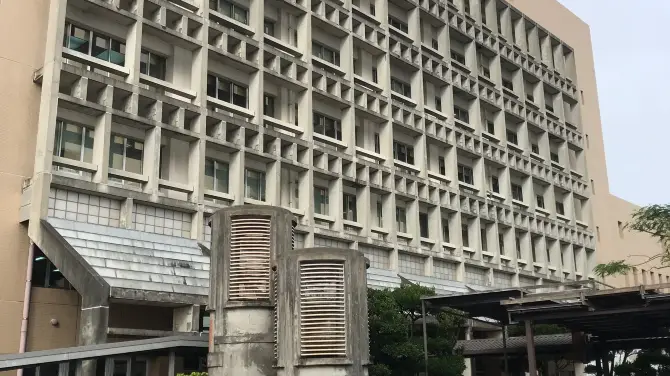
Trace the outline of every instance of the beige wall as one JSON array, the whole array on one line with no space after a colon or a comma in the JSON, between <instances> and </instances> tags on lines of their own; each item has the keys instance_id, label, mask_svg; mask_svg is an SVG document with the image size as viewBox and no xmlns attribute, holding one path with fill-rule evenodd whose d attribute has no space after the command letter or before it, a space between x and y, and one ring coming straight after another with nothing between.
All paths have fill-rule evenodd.
<instances>
[{"instance_id":1,"label":"beige wall","mask_svg":"<svg viewBox=\"0 0 670 376\"><path fill-rule=\"evenodd\" d=\"M2 199L0 206L0 273L3 282L0 286L0 353L18 353L28 248L29 243L25 227L19 223L19 211L23 181L32 175L34 161L35 143L40 96L40 87L32 81L34 71L43 66L43 49L49 0L1 0L0 5L0 195ZM29 327L28 350L35 350L72 345L77 321L77 297L75 292L34 289ZM56 328L49 323L53 317L61 323Z\"/></svg>"}]
</instances>

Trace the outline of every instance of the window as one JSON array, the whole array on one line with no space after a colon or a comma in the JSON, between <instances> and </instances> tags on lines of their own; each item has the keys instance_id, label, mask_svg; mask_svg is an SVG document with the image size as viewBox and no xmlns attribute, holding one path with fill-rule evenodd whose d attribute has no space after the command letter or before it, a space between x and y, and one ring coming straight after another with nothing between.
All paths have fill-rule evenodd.
<instances>
[{"instance_id":1,"label":"window","mask_svg":"<svg viewBox=\"0 0 670 376\"><path fill-rule=\"evenodd\" d=\"M95 32L90 31L84 28L66 22L64 35L63 46L78 52L121 66L125 65L125 43L111 37Z\"/></svg>"},{"instance_id":2,"label":"window","mask_svg":"<svg viewBox=\"0 0 670 376\"><path fill-rule=\"evenodd\" d=\"M469 15L470 13L470 5L469 0L463 0L464 8L464 12Z\"/></svg>"},{"instance_id":3,"label":"window","mask_svg":"<svg viewBox=\"0 0 670 376\"><path fill-rule=\"evenodd\" d=\"M379 133L375 133L374 136L374 148L375 153L380 153L380 135Z\"/></svg>"},{"instance_id":4,"label":"window","mask_svg":"<svg viewBox=\"0 0 670 376\"><path fill-rule=\"evenodd\" d=\"M440 49L439 48L439 43L437 39L436 38L432 38L431 43L432 48L436 50Z\"/></svg>"},{"instance_id":5,"label":"window","mask_svg":"<svg viewBox=\"0 0 670 376\"><path fill-rule=\"evenodd\" d=\"M435 104L435 109L438 111L442 111L441 100L442 99L438 96L435 96L434 100Z\"/></svg>"},{"instance_id":6,"label":"window","mask_svg":"<svg viewBox=\"0 0 670 376\"><path fill-rule=\"evenodd\" d=\"M265 19L264 22L264 33L266 34L274 37L275 35L275 22L271 20L267 19Z\"/></svg>"},{"instance_id":7,"label":"window","mask_svg":"<svg viewBox=\"0 0 670 376\"><path fill-rule=\"evenodd\" d=\"M515 131L511 130L508 129L506 133L507 137L507 141L513 144L518 145L518 139L517 134Z\"/></svg>"},{"instance_id":8,"label":"window","mask_svg":"<svg viewBox=\"0 0 670 376\"><path fill-rule=\"evenodd\" d=\"M151 52L143 50L140 57L140 73L145 74L150 76L161 80L165 80L166 76L166 58Z\"/></svg>"},{"instance_id":9,"label":"window","mask_svg":"<svg viewBox=\"0 0 670 376\"><path fill-rule=\"evenodd\" d=\"M428 238L429 236L428 218L428 214L426 213L419 213L420 236L424 238Z\"/></svg>"},{"instance_id":10,"label":"window","mask_svg":"<svg viewBox=\"0 0 670 376\"><path fill-rule=\"evenodd\" d=\"M517 234L515 237L515 242L517 255L517 259L524 259L522 258L521 245L521 240L519 236Z\"/></svg>"},{"instance_id":11,"label":"window","mask_svg":"<svg viewBox=\"0 0 670 376\"><path fill-rule=\"evenodd\" d=\"M116 169L139 174L142 174L143 170L143 142L133 140L121 135L112 134L110 142L109 165L110 168Z\"/></svg>"},{"instance_id":12,"label":"window","mask_svg":"<svg viewBox=\"0 0 670 376\"><path fill-rule=\"evenodd\" d=\"M210 0L210 8L211 8L235 20L244 24L248 24L248 9L245 8L235 3L229 1L223 0L219 0L217 5L215 1Z\"/></svg>"},{"instance_id":13,"label":"window","mask_svg":"<svg viewBox=\"0 0 670 376\"><path fill-rule=\"evenodd\" d=\"M515 200L519 201L523 201L523 193L522 186L518 184L513 183L511 184L512 198Z\"/></svg>"},{"instance_id":14,"label":"window","mask_svg":"<svg viewBox=\"0 0 670 376\"><path fill-rule=\"evenodd\" d=\"M577 251L573 251L573 259L575 271L577 272L579 271L578 264L578 258ZM644 274L644 271L643 272Z\"/></svg>"},{"instance_id":15,"label":"window","mask_svg":"<svg viewBox=\"0 0 670 376\"><path fill-rule=\"evenodd\" d=\"M265 191L266 177L264 172L250 169L245 169L245 197L256 200L261 201L265 201Z\"/></svg>"},{"instance_id":16,"label":"window","mask_svg":"<svg viewBox=\"0 0 670 376\"><path fill-rule=\"evenodd\" d=\"M463 247L469 247L469 229L467 224L463 224L461 227L461 232Z\"/></svg>"},{"instance_id":17,"label":"window","mask_svg":"<svg viewBox=\"0 0 670 376\"><path fill-rule=\"evenodd\" d=\"M405 208L400 207L396 207L396 217L397 231L402 232L407 232L406 223L406 212Z\"/></svg>"},{"instance_id":18,"label":"window","mask_svg":"<svg viewBox=\"0 0 670 376\"><path fill-rule=\"evenodd\" d=\"M482 23L486 24L486 1L484 0L480 0L480 11L482 22Z\"/></svg>"},{"instance_id":19,"label":"window","mask_svg":"<svg viewBox=\"0 0 670 376\"><path fill-rule=\"evenodd\" d=\"M486 56L482 54L479 54L479 74L487 78L490 78L490 59Z\"/></svg>"},{"instance_id":20,"label":"window","mask_svg":"<svg viewBox=\"0 0 670 376\"><path fill-rule=\"evenodd\" d=\"M205 161L205 188L216 191L227 193L229 189L228 183L229 181L229 165L226 163L207 158Z\"/></svg>"},{"instance_id":21,"label":"window","mask_svg":"<svg viewBox=\"0 0 670 376\"><path fill-rule=\"evenodd\" d=\"M481 241L482 252L486 252L488 251L487 248L488 248L487 243L487 236L486 229L481 229L480 233Z\"/></svg>"},{"instance_id":22,"label":"window","mask_svg":"<svg viewBox=\"0 0 670 376\"><path fill-rule=\"evenodd\" d=\"M472 168L469 167L461 164L458 164L458 180L467 184L473 185L474 183L473 176L473 172Z\"/></svg>"},{"instance_id":23,"label":"window","mask_svg":"<svg viewBox=\"0 0 670 376\"><path fill-rule=\"evenodd\" d=\"M314 190L314 199L315 213L325 215L329 215L329 188L315 187Z\"/></svg>"},{"instance_id":24,"label":"window","mask_svg":"<svg viewBox=\"0 0 670 376\"><path fill-rule=\"evenodd\" d=\"M207 95L232 104L242 107L247 108L248 104L248 89L246 86L209 74L207 75Z\"/></svg>"},{"instance_id":25,"label":"window","mask_svg":"<svg viewBox=\"0 0 670 376\"><path fill-rule=\"evenodd\" d=\"M33 264L31 280L33 287L69 289L73 288L64 277L59 270L40 250L36 248L32 262Z\"/></svg>"},{"instance_id":26,"label":"window","mask_svg":"<svg viewBox=\"0 0 670 376\"><path fill-rule=\"evenodd\" d=\"M395 141L393 143L393 155L394 159L402 162L414 165L414 150L413 146L411 146Z\"/></svg>"},{"instance_id":27,"label":"window","mask_svg":"<svg viewBox=\"0 0 670 376\"><path fill-rule=\"evenodd\" d=\"M373 16L377 15L376 14L376 8L374 3L370 3L370 14Z\"/></svg>"},{"instance_id":28,"label":"window","mask_svg":"<svg viewBox=\"0 0 670 376\"><path fill-rule=\"evenodd\" d=\"M357 221L357 216L356 197L355 195L344 193L343 196L343 219L351 221Z\"/></svg>"},{"instance_id":29,"label":"window","mask_svg":"<svg viewBox=\"0 0 670 376\"><path fill-rule=\"evenodd\" d=\"M495 125L493 121L491 120L486 120L486 128L488 133L494 135L495 135Z\"/></svg>"},{"instance_id":30,"label":"window","mask_svg":"<svg viewBox=\"0 0 670 376\"><path fill-rule=\"evenodd\" d=\"M539 145L535 143L534 143L532 144L531 145L531 151L536 154L538 154L540 153L539 149Z\"/></svg>"},{"instance_id":31,"label":"window","mask_svg":"<svg viewBox=\"0 0 670 376\"><path fill-rule=\"evenodd\" d=\"M565 215L564 206L562 202L556 201L556 212L561 215Z\"/></svg>"},{"instance_id":32,"label":"window","mask_svg":"<svg viewBox=\"0 0 670 376\"><path fill-rule=\"evenodd\" d=\"M558 153L552 151L551 153L550 151L550 157L551 161L558 163L560 163L559 157Z\"/></svg>"},{"instance_id":33,"label":"window","mask_svg":"<svg viewBox=\"0 0 670 376\"><path fill-rule=\"evenodd\" d=\"M513 81L509 79L505 78L502 78L502 86L507 89L511 91L514 91Z\"/></svg>"},{"instance_id":34,"label":"window","mask_svg":"<svg viewBox=\"0 0 670 376\"><path fill-rule=\"evenodd\" d=\"M498 236L499 250L501 255L504 255L505 253L504 235L503 233L499 233Z\"/></svg>"},{"instance_id":35,"label":"window","mask_svg":"<svg viewBox=\"0 0 670 376\"><path fill-rule=\"evenodd\" d=\"M461 64L462 65L466 65L466 63L465 56L462 54L452 49L450 52L451 59Z\"/></svg>"},{"instance_id":36,"label":"window","mask_svg":"<svg viewBox=\"0 0 670 376\"><path fill-rule=\"evenodd\" d=\"M549 248L546 248L546 259L547 263L551 263L551 253Z\"/></svg>"},{"instance_id":37,"label":"window","mask_svg":"<svg viewBox=\"0 0 670 376\"><path fill-rule=\"evenodd\" d=\"M408 24L394 17L390 16L388 18L389 25L405 33L408 33Z\"/></svg>"},{"instance_id":38,"label":"window","mask_svg":"<svg viewBox=\"0 0 670 376\"><path fill-rule=\"evenodd\" d=\"M438 165L439 173L442 175L446 175L446 167L445 158L443 157L438 157Z\"/></svg>"},{"instance_id":39,"label":"window","mask_svg":"<svg viewBox=\"0 0 670 376\"><path fill-rule=\"evenodd\" d=\"M377 83L378 81L378 72L377 68L372 68L372 79L374 83Z\"/></svg>"},{"instance_id":40,"label":"window","mask_svg":"<svg viewBox=\"0 0 670 376\"><path fill-rule=\"evenodd\" d=\"M339 52L336 51L317 42L312 42L312 55L316 57L338 66L340 65L340 59Z\"/></svg>"},{"instance_id":41,"label":"window","mask_svg":"<svg viewBox=\"0 0 670 376\"><path fill-rule=\"evenodd\" d=\"M460 107L456 106L454 106L454 118L465 123L469 123L469 111Z\"/></svg>"},{"instance_id":42,"label":"window","mask_svg":"<svg viewBox=\"0 0 670 376\"><path fill-rule=\"evenodd\" d=\"M545 208L544 197L541 195L537 195L536 198L537 207L544 209Z\"/></svg>"},{"instance_id":43,"label":"window","mask_svg":"<svg viewBox=\"0 0 670 376\"><path fill-rule=\"evenodd\" d=\"M526 96L527 100L531 102L534 102L534 95L531 93L527 93Z\"/></svg>"},{"instance_id":44,"label":"window","mask_svg":"<svg viewBox=\"0 0 670 376\"><path fill-rule=\"evenodd\" d=\"M445 217L441 220L443 221L442 228L442 240L445 242L449 243L450 241L450 234L448 221Z\"/></svg>"},{"instance_id":45,"label":"window","mask_svg":"<svg viewBox=\"0 0 670 376\"><path fill-rule=\"evenodd\" d=\"M499 180L497 176L491 176L491 190L496 193L500 193L499 182Z\"/></svg>"},{"instance_id":46,"label":"window","mask_svg":"<svg viewBox=\"0 0 670 376\"><path fill-rule=\"evenodd\" d=\"M560 253L561 265L563 267L565 267L564 256L562 249L559 253Z\"/></svg>"},{"instance_id":47,"label":"window","mask_svg":"<svg viewBox=\"0 0 670 376\"><path fill-rule=\"evenodd\" d=\"M82 126L61 121L57 121L54 148L54 155L60 157L88 163L92 162L93 145L92 130Z\"/></svg>"},{"instance_id":48,"label":"window","mask_svg":"<svg viewBox=\"0 0 670 376\"><path fill-rule=\"evenodd\" d=\"M383 204L381 200L378 200L376 203L377 224L378 227L382 228L384 224L383 221Z\"/></svg>"},{"instance_id":49,"label":"window","mask_svg":"<svg viewBox=\"0 0 670 376\"><path fill-rule=\"evenodd\" d=\"M319 113L313 112L313 128L314 132L339 140L342 140L341 125L340 121Z\"/></svg>"},{"instance_id":50,"label":"window","mask_svg":"<svg viewBox=\"0 0 670 376\"><path fill-rule=\"evenodd\" d=\"M409 84L394 78L391 78L391 90L404 96L411 98L411 85Z\"/></svg>"},{"instance_id":51,"label":"window","mask_svg":"<svg viewBox=\"0 0 670 376\"><path fill-rule=\"evenodd\" d=\"M531 252L532 262L536 262L537 261L536 254L536 248L535 241L533 240L531 240Z\"/></svg>"},{"instance_id":52,"label":"window","mask_svg":"<svg viewBox=\"0 0 670 376\"><path fill-rule=\"evenodd\" d=\"M263 103L263 114L271 117L275 117L275 97L271 95L267 94L264 94Z\"/></svg>"}]
</instances>

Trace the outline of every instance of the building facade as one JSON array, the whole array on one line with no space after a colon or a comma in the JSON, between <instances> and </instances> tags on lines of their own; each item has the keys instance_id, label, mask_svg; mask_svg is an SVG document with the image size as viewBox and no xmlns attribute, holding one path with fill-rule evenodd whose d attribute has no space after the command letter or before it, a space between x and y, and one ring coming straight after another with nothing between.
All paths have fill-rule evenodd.
<instances>
[{"instance_id":1,"label":"building facade","mask_svg":"<svg viewBox=\"0 0 670 376\"><path fill-rule=\"evenodd\" d=\"M1 87L0 114L4 145L0 150L0 185L4 194L0 272L9 280L0 290L1 353L18 351L23 303L28 297L27 350L32 350L134 337L140 330L171 331L203 329L203 320L191 322L204 308L208 283L208 258L198 245L210 242L209 216L220 207L248 204L279 205L297 215L295 247L341 247L362 250L372 263L367 275L371 287L397 287L400 275L445 293L514 286L542 285L593 278L591 268L603 260L595 251L617 231L607 210L610 201L588 26L554 0L420 0L323 0L308 2L301 0L68 0L34 1L6 0L0 3L0 24L29 40L18 49L0 48ZM31 295L22 291L28 265L33 269Z\"/></svg>"}]
</instances>

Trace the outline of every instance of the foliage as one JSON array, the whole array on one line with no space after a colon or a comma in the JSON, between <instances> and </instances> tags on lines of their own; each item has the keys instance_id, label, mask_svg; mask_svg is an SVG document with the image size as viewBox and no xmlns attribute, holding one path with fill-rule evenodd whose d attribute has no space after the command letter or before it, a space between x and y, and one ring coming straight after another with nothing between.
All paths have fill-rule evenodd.
<instances>
[{"instance_id":1,"label":"foliage","mask_svg":"<svg viewBox=\"0 0 670 376\"><path fill-rule=\"evenodd\" d=\"M208 373L206 372L193 372L189 374L180 373L176 375L178 376L208 376Z\"/></svg>"},{"instance_id":2,"label":"foliage","mask_svg":"<svg viewBox=\"0 0 670 376\"><path fill-rule=\"evenodd\" d=\"M425 371L421 303L421 297L435 294L433 289L409 283L405 283L395 290L368 290L368 301L370 336L370 354L373 365L369 369L369 376L404 376L415 375ZM430 376L460 376L465 368L464 360L459 354L452 354L463 319L453 314L445 312L427 312L427 340L429 352L428 368Z\"/></svg>"},{"instance_id":3,"label":"foliage","mask_svg":"<svg viewBox=\"0 0 670 376\"><path fill-rule=\"evenodd\" d=\"M666 349L647 349L641 350L608 352L605 356L608 366L609 373L603 376L670 376L670 356ZM590 364L585 367L586 374L597 374L597 368L595 364Z\"/></svg>"},{"instance_id":4,"label":"foliage","mask_svg":"<svg viewBox=\"0 0 670 376\"><path fill-rule=\"evenodd\" d=\"M551 324L535 324L533 327L534 335L546 335L557 334L570 333L570 330L566 328L559 325ZM517 336L525 336L525 326L523 323L518 325L514 325L508 326L508 336L512 337Z\"/></svg>"},{"instance_id":5,"label":"foliage","mask_svg":"<svg viewBox=\"0 0 670 376\"><path fill-rule=\"evenodd\" d=\"M646 264L652 261L657 260L662 267L659 268L670 267L670 204L663 205L651 205L640 208L633 213L631 220L623 228L648 234L653 238L657 240L662 246L662 252L652 256L638 255L631 255L627 258L636 257L640 257L644 260L636 263L631 263L626 260L617 260L604 264L597 265L594 269L594 273L598 276L602 278L613 275L624 274L628 272L634 267Z\"/></svg>"}]
</instances>

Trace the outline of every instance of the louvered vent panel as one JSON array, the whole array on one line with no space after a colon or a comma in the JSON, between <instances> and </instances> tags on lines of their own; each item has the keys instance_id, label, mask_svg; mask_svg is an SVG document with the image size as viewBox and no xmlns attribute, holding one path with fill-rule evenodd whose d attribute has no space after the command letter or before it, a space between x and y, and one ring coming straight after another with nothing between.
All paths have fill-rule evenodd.
<instances>
[{"instance_id":1,"label":"louvered vent panel","mask_svg":"<svg viewBox=\"0 0 670 376\"><path fill-rule=\"evenodd\" d=\"M271 222L269 217L232 217L231 238L229 294L229 300L268 300L270 296L270 234Z\"/></svg>"},{"instance_id":2,"label":"louvered vent panel","mask_svg":"<svg viewBox=\"0 0 670 376\"><path fill-rule=\"evenodd\" d=\"M345 285L344 280L344 262L320 260L318 261L304 261L300 263L300 313L301 357L346 357L346 351Z\"/></svg>"}]
</instances>

